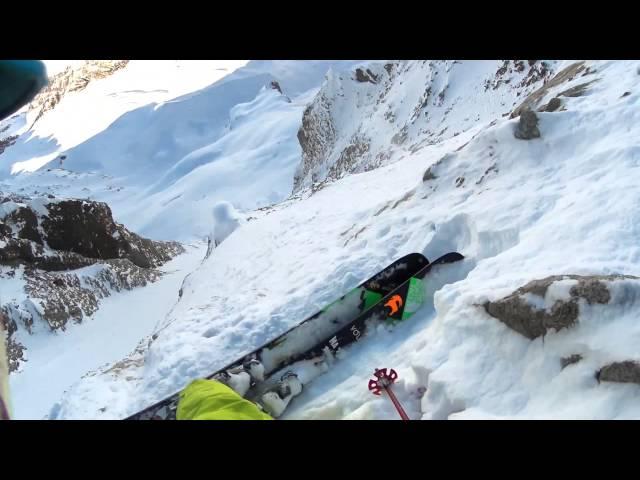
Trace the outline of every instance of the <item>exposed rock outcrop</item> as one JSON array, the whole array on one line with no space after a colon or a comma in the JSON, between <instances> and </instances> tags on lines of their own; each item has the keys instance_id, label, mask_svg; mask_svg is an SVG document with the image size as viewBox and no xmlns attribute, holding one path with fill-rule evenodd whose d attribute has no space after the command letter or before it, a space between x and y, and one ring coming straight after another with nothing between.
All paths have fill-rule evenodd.
<instances>
[{"instance_id":1,"label":"exposed rock outcrop","mask_svg":"<svg viewBox=\"0 0 640 480\"><path fill-rule=\"evenodd\" d=\"M418 61L371 62L349 71L330 71L317 95L304 112L298 138L302 151L302 157L294 177L293 195L307 189L312 195L318 185L336 180L347 174L363 172L397 161L408 151L412 153L462 134L480 123L489 124L504 115L508 104L515 105L520 95L527 96L537 88L553 74L551 62L517 60L480 62L472 69L464 62L448 60ZM524 135L534 138L539 132L534 124ZM499 90L500 101L495 101L493 90ZM456 87L460 81L465 84L464 92ZM465 118L457 112L475 112ZM482 92L483 84L487 93L478 95L476 91Z\"/></svg>"},{"instance_id":2,"label":"exposed rock outcrop","mask_svg":"<svg viewBox=\"0 0 640 480\"><path fill-rule=\"evenodd\" d=\"M533 339L546 335L552 329L556 331L571 327L577 323L579 312L579 300L584 300L588 304L608 304L611 298L608 284L613 281L626 278L633 279L638 277L618 275L584 276L571 275L551 276L543 279L531 281L508 296L500 300L485 302L483 306L488 314L502 322L509 327L528 338ZM528 296L535 296L543 303L549 287L557 281L570 280L576 281L569 290L569 296L565 299L558 299L548 308L541 308L535 305Z\"/></svg>"},{"instance_id":3,"label":"exposed rock outcrop","mask_svg":"<svg viewBox=\"0 0 640 480\"><path fill-rule=\"evenodd\" d=\"M622 383L631 383L640 384L640 362L629 360L627 361L615 362L605 366L597 372L597 377L599 381L615 382Z\"/></svg>"},{"instance_id":4,"label":"exposed rock outcrop","mask_svg":"<svg viewBox=\"0 0 640 480\"><path fill-rule=\"evenodd\" d=\"M536 114L531 110L524 110L521 114L517 125L514 132L514 136L519 139L528 140L540 137L540 132L538 128L538 124L539 120Z\"/></svg>"},{"instance_id":5,"label":"exposed rock outcrop","mask_svg":"<svg viewBox=\"0 0 640 480\"><path fill-rule=\"evenodd\" d=\"M31 333L36 322L44 321L51 330L64 329L69 321L81 322L84 317L95 313L101 299L112 293L145 285L160 278L161 273L157 268L184 250L179 243L171 242L160 242L142 238L114 221L109 207L106 203L82 200L61 200L45 197L30 199L14 195L10 197L0 197L0 279L22 283L22 294L4 295L1 299L2 324L8 335L9 369L14 372L25 359L24 348L15 338L15 333L20 327Z\"/></svg>"},{"instance_id":6,"label":"exposed rock outcrop","mask_svg":"<svg viewBox=\"0 0 640 480\"><path fill-rule=\"evenodd\" d=\"M29 106L29 110L36 110L38 113L33 123L35 123L46 112L53 109L67 93L80 91L84 89L93 81L107 77L113 74L117 71L127 66L129 60L88 60L76 68L68 67L63 71L51 78L48 85L36 96Z\"/></svg>"},{"instance_id":7,"label":"exposed rock outcrop","mask_svg":"<svg viewBox=\"0 0 640 480\"><path fill-rule=\"evenodd\" d=\"M548 81L544 83L544 85L527 96L523 102L511 113L510 118L517 118L523 111L535 109L539 102L548 94L550 90L577 77L579 74L584 72L591 73L586 66L584 61L580 61L572 64L559 72L552 78Z\"/></svg>"}]
</instances>

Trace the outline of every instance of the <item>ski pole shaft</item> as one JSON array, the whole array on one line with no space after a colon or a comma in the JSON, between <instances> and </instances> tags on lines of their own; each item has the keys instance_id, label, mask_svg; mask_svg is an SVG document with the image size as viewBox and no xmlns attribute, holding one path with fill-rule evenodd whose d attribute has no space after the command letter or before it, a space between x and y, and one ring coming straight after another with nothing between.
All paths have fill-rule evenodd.
<instances>
[{"instance_id":1,"label":"ski pole shaft","mask_svg":"<svg viewBox=\"0 0 640 480\"><path fill-rule=\"evenodd\" d=\"M403 421L404 420L410 420L410 419L406 413L398 400L392 390L390 386L389 387L385 387L385 390L399 414Z\"/></svg>"}]
</instances>

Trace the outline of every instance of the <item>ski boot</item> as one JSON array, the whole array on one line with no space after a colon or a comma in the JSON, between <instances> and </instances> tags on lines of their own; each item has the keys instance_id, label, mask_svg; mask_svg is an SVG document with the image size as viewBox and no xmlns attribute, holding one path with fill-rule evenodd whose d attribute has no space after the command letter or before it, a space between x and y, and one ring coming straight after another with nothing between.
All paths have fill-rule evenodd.
<instances>
[{"instance_id":1,"label":"ski boot","mask_svg":"<svg viewBox=\"0 0 640 480\"><path fill-rule=\"evenodd\" d=\"M267 413L275 418L281 416L291 400L302 392L303 387L302 383L296 374L292 372L286 372L275 387L261 396L261 403Z\"/></svg>"},{"instance_id":2,"label":"ski boot","mask_svg":"<svg viewBox=\"0 0 640 480\"><path fill-rule=\"evenodd\" d=\"M213 377L213 379L225 384L241 396L244 397L249 390L255 385L257 381L264 381L264 367L257 359L251 359L240 366L221 372Z\"/></svg>"},{"instance_id":3,"label":"ski boot","mask_svg":"<svg viewBox=\"0 0 640 480\"><path fill-rule=\"evenodd\" d=\"M254 384L258 382L264 381L264 367L262 363L256 359L247 360L243 365L244 370L248 372Z\"/></svg>"}]
</instances>

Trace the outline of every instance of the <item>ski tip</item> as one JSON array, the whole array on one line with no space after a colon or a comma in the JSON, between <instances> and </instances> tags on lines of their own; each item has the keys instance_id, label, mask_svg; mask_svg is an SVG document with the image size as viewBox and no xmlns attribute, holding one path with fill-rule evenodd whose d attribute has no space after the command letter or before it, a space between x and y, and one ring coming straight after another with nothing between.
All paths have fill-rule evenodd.
<instances>
[{"instance_id":1,"label":"ski tip","mask_svg":"<svg viewBox=\"0 0 640 480\"><path fill-rule=\"evenodd\" d=\"M447 263L452 263L454 262L463 260L465 257L461 254L457 252L450 252L441 256L433 262L432 261L432 265L436 264Z\"/></svg>"}]
</instances>

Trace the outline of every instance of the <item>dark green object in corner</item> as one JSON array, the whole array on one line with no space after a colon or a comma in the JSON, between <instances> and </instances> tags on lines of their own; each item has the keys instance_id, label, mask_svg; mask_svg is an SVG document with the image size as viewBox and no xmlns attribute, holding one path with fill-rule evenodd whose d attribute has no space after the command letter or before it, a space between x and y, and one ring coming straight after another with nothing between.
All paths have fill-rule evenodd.
<instances>
[{"instance_id":1,"label":"dark green object in corner","mask_svg":"<svg viewBox=\"0 0 640 480\"><path fill-rule=\"evenodd\" d=\"M4 119L29 103L48 82L47 77L46 68L43 62L38 60L0 60L0 120Z\"/></svg>"}]
</instances>

